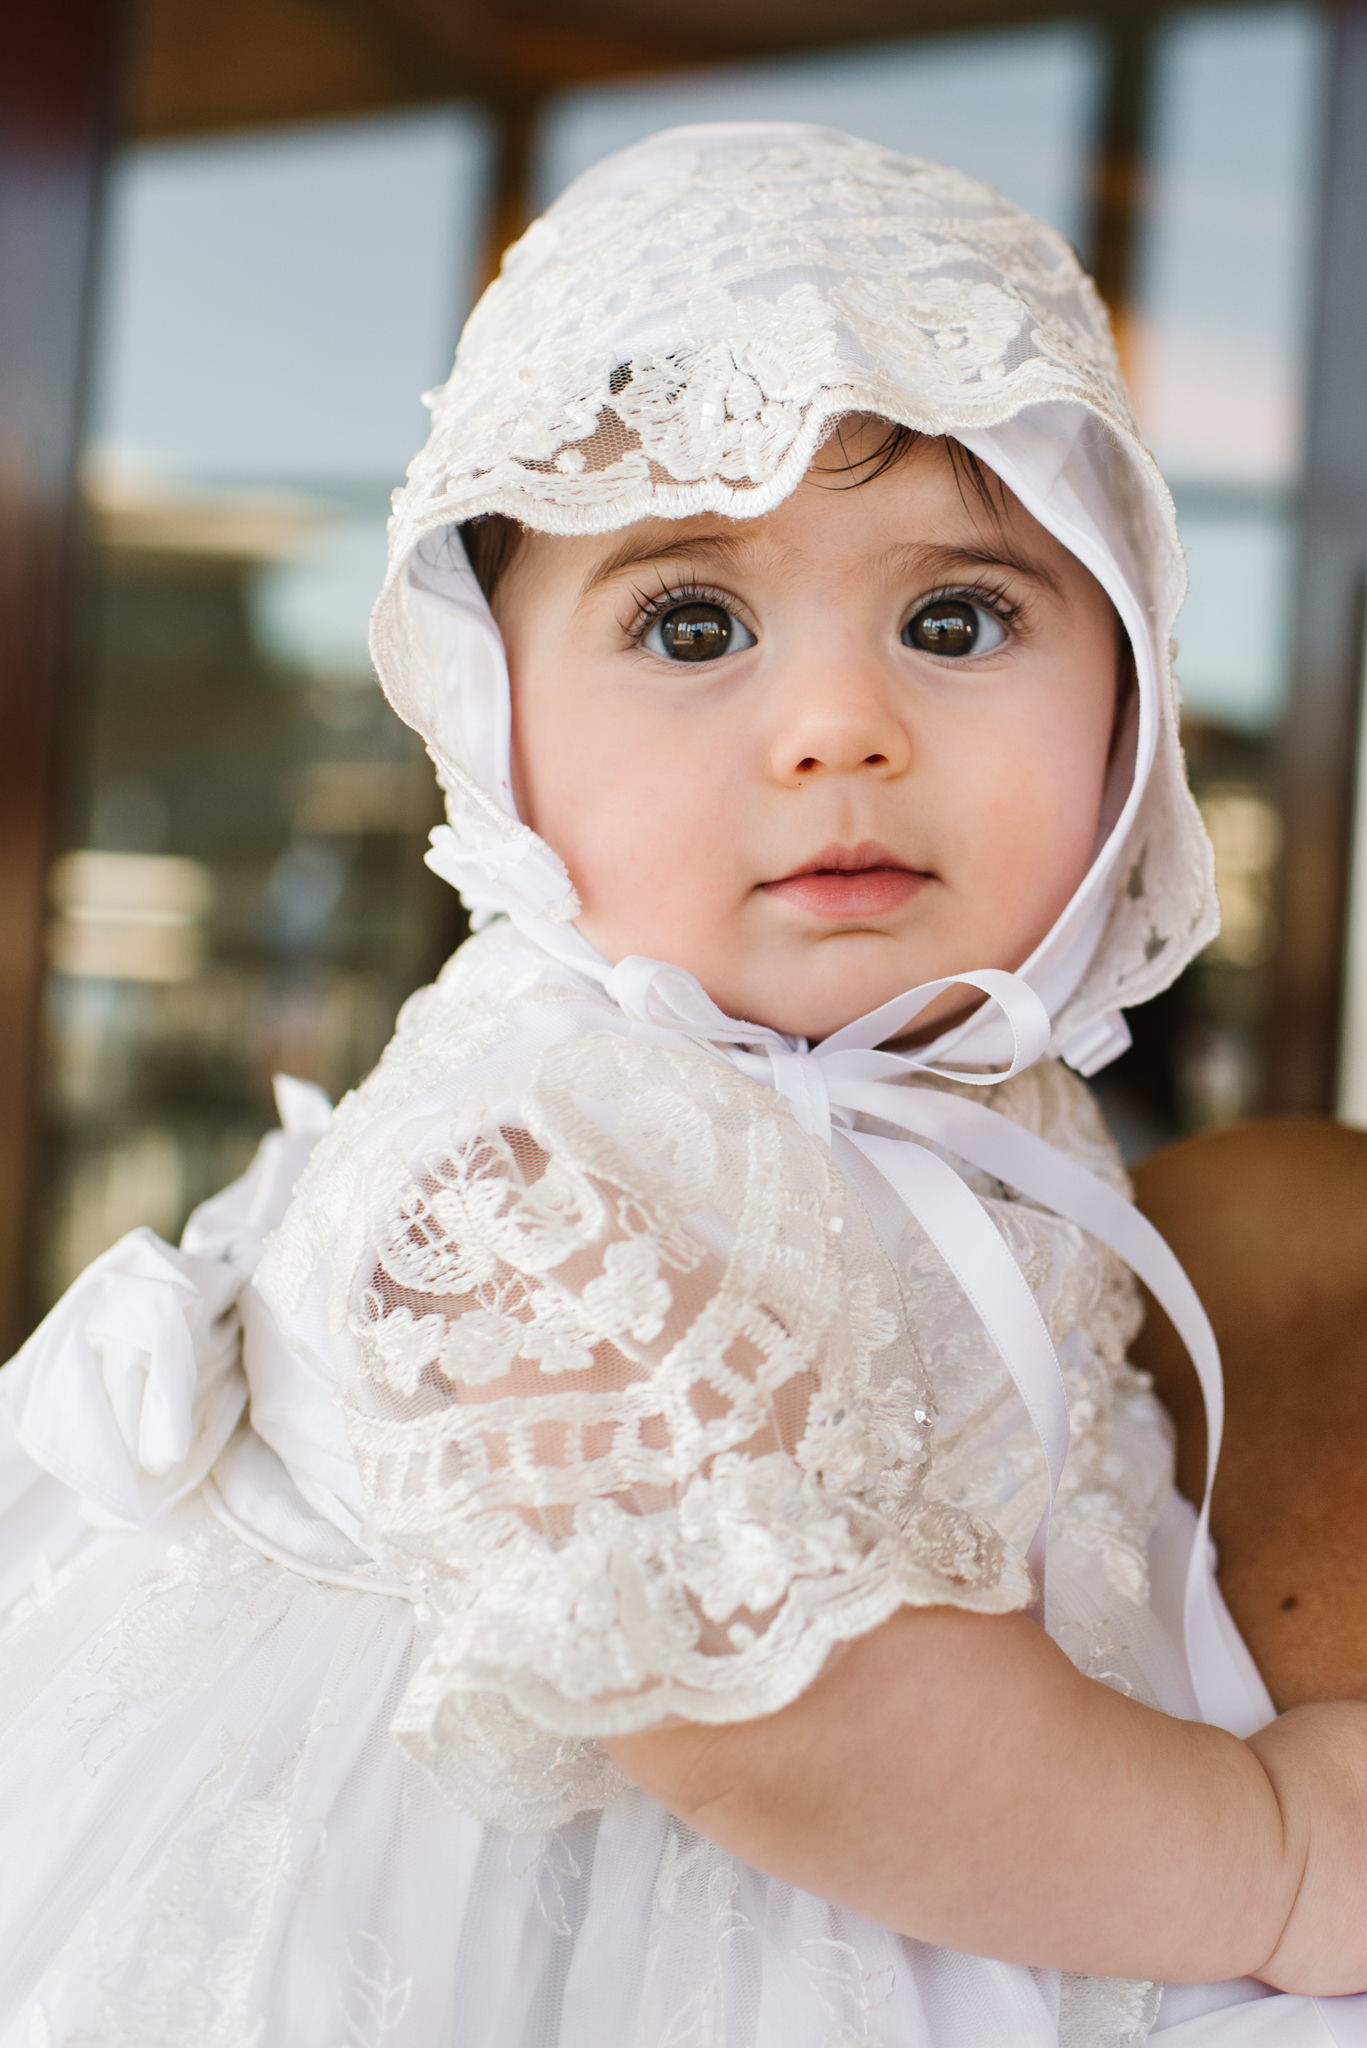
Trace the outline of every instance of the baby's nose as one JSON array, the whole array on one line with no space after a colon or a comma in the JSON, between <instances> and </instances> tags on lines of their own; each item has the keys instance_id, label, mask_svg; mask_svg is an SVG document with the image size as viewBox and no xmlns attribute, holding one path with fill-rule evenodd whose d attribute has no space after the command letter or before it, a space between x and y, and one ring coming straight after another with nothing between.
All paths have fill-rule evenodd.
<instances>
[{"instance_id":1,"label":"baby's nose","mask_svg":"<svg viewBox=\"0 0 1367 2048\"><path fill-rule=\"evenodd\" d=\"M802 783L824 773L870 773L883 776L900 773L910 759L910 739L889 691L877 676L859 671L826 672L822 675L791 679L791 686L784 689L772 756L773 771L780 779Z\"/></svg>"}]
</instances>

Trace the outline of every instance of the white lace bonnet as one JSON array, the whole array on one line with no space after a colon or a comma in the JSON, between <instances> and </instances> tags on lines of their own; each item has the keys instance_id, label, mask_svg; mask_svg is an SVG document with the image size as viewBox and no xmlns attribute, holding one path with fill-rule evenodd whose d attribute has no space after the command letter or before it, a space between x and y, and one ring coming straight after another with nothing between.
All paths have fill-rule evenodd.
<instances>
[{"instance_id":1,"label":"white lace bonnet","mask_svg":"<svg viewBox=\"0 0 1367 2048\"><path fill-rule=\"evenodd\" d=\"M1053 1018L1052 1049L1092 1073L1129 1042L1119 1011L1164 989L1218 929L1212 852L1184 776L1169 636L1186 584L1170 495L1136 431L1100 296L1064 240L979 181L831 130L777 122L675 128L608 158L577 179L510 251L465 328L450 381L432 396L433 430L394 503L387 578L372 619L371 652L390 703L425 740L446 794L448 825L434 833L429 863L459 890L477 921L503 911L556 955L595 973L607 965L571 926L579 904L560 858L517 817L510 776L510 691L501 637L452 528L496 511L549 534L601 533L650 517L763 515L795 489L835 420L860 411L959 442L986 464L1107 589L1135 649L1139 716L1089 874L1058 922L1021 971ZM981 1013L934 1049L964 1065L1000 1059L1002 1024Z\"/></svg>"}]
</instances>

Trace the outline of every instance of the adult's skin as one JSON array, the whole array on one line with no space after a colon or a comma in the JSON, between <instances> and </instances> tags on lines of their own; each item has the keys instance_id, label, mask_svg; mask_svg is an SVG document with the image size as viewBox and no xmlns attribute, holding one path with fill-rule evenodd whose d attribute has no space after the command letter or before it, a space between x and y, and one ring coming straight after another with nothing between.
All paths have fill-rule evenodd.
<instances>
[{"instance_id":1,"label":"adult's skin","mask_svg":"<svg viewBox=\"0 0 1367 2048\"><path fill-rule=\"evenodd\" d=\"M1319 1120L1285 1119L1245 1125L1183 1141L1152 1156L1135 1173L1137 1201L1180 1256L1214 1323L1226 1369L1227 1421L1212 1516L1223 1593L1280 1710L1303 1701L1367 1697L1367 1133ZM1178 1427L1178 1485L1198 1501L1203 1480L1204 1428L1194 1375L1166 1319L1152 1305L1134 1359L1149 1370Z\"/></svg>"}]
</instances>

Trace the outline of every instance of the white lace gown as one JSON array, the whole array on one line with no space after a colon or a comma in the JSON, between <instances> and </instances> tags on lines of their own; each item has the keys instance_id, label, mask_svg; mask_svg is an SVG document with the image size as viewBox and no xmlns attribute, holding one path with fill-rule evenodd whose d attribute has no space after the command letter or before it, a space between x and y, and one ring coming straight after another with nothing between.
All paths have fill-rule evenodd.
<instances>
[{"instance_id":1,"label":"white lace gown","mask_svg":"<svg viewBox=\"0 0 1367 2048\"><path fill-rule=\"evenodd\" d=\"M615 1772L598 1738L677 1714L712 1722L765 1714L799 1694L829 1652L909 1602L1008 1612L1029 1598L1023 1557L1046 1487L1041 1454L1013 1387L931 1246L907 1219L886 1228L774 1093L699 1050L629 1026L604 996L502 925L473 940L406 1010L385 1060L326 1130L301 1090L248 1178L199 1213L179 1254L140 1234L91 1269L6 1376L2 1558L12 1604L0 1654L0 2038L3 2048L1022 2048L1137 2043L1155 2026L1175 2047L1367 2039L1355 1999L1318 2007L1246 1984L1175 1993L1000 1964L910 1942L752 1869L685 1828ZM1173 1497L1168 1427L1146 1384L1124 1361L1140 1313L1129 1274L1087 1235L978 1176L974 1183L1026 1274L1066 1366L1073 1436L1050 1552L1050 1630L1083 1671L1176 1713L1193 1711L1177 1615L1192 1519ZM1004 1086L997 1105L1117 1184L1123 1174L1085 1087L1052 1061Z\"/></svg>"}]
</instances>

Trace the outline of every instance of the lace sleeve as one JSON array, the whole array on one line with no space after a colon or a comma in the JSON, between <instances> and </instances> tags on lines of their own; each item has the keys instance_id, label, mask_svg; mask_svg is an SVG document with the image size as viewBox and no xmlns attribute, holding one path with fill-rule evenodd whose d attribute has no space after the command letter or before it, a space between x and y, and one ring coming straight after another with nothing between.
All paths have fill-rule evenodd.
<instances>
[{"instance_id":1,"label":"lace sleeve","mask_svg":"<svg viewBox=\"0 0 1367 2048\"><path fill-rule=\"evenodd\" d=\"M789 1702L812 1680L833 1644L869 1631L905 1601L1009 1610L1029 1598L1021 1561L983 1522L926 1491L934 1414L893 1271L825 1148L802 1131L780 1100L722 1062L604 1033L543 1051L513 1113L488 1104L460 1136L425 1144L367 1262L351 1309L362 1369L348 1396L348 1424L375 1533L418 1595L421 1653L395 1732L445 1776L464 1803L507 1824L541 1825L607 1795L615 1778L593 1739L678 1715L709 1723L759 1716Z\"/></svg>"}]
</instances>

